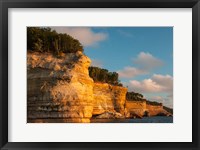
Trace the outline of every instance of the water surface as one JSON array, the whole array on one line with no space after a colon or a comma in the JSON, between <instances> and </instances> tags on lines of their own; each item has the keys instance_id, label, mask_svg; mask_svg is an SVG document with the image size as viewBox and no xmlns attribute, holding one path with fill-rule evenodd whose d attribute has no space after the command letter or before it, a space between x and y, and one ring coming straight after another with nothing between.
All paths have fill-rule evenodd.
<instances>
[{"instance_id":1,"label":"water surface","mask_svg":"<svg viewBox=\"0 0 200 150\"><path fill-rule=\"evenodd\" d=\"M144 117L141 119L138 118L134 119L91 119L91 123L173 123L173 117L160 116L157 116L153 117ZM27 121L29 122L27 123L69 123L71 122L67 119L31 119Z\"/></svg>"},{"instance_id":2,"label":"water surface","mask_svg":"<svg viewBox=\"0 0 200 150\"><path fill-rule=\"evenodd\" d=\"M134 119L91 119L91 123L173 123L173 117L160 116L157 116L153 117L144 117L141 119L138 118Z\"/></svg>"}]
</instances>

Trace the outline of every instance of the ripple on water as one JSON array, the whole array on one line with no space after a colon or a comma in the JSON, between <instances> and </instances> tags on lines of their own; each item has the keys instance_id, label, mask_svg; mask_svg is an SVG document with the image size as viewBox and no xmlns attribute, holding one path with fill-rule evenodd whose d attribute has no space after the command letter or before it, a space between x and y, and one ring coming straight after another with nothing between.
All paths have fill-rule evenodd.
<instances>
[{"instance_id":1,"label":"ripple on water","mask_svg":"<svg viewBox=\"0 0 200 150\"><path fill-rule=\"evenodd\" d=\"M155 116L157 117L144 117L141 119L91 119L91 123L173 123L173 117L159 116Z\"/></svg>"}]
</instances>

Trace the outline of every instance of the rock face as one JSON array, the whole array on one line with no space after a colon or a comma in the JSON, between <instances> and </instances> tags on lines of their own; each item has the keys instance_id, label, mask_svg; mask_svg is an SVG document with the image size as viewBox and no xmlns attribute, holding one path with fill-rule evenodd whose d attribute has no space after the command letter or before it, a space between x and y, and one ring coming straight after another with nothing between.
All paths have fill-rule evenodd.
<instances>
[{"instance_id":1,"label":"rock face","mask_svg":"<svg viewBox=\"0 0 200 150\"><path fill-rule=\"evenodd\" d=\"M117 119L124 118L124 116L120 113L113 111L107 111L103 113L104 114L99 115L96 117L94 118L99 119Z\"/></svg>"},{"instance_id":2,"label":"rock face","mask_svg":"<svg viewBox=\"0 0 200 150\"><path fill-rule=\"evenodd\" d=\"M144 116L171 115L167 111L163 109L163 106L157 106L146 104L146 101L142 102L138 101L127 101L126 98L127 88L119 86L115 86L105 83L94 83L92 79L89 76L88 67L90 66L91 60L81 52L64 54L57 56L47 53L32 52L28 51L27 58L27 106L28 122L90 122L91 117L102 119L131 118L140 118Z\"/></svg>"},{"instance_id":3,"label":"rock face","mask_svg":"<svg viewBox=\"0 0 200 150\"><path fill-rule=\"evenodd\" d=\"M144 116L170 116L173 115L165 110L165 108L164 110L162 105L159 106L147 104L146 101L126 101L126 107L125 105L126 110L125 117L128 118L142 118Z\"/></svg>"},{"instance_id":4,"label":"rock face","mask_svg":"<svg viewBox=\"0 0 200 150\"><path fill-rule=\"evenodd\" d=\"M89 58L80 52L74 53L63 54L62 56L57 57L49 53L43 53L43 54L35 52L34 53L28 52L27 57L27 88L28 116L28 120L35 119L62 119L66 122L90 122L90 118L92 117L93 107L93 80L89 77L88 68L91 62Z\"/></svg>"},{"instance_id":5,"label":"rock face","mask_svg":"<svg viewBox=\"0 0 200 150\"><path fill-rule=\"evenodd\" d=\"M125 105L126 109L126 118L140 118L144 116L145 115L146 107L146 101L126 101L126 107Z\"/></svg>"},{"instance_id":6,"label":"rock face","mask_svg":"<svg viewBox=\"0 0 200 150\"><path fill-rule=\"evenodd\" d=\"M99 115L108 112L112 113L117 112L122 114L123 116L124 112L126 98L127 88L122 87L118 86L113 86L106 83L94 83L93 94L94 92L93 111L93 115ZM104 115L107 116L108 116L108 113Z\"/></svg>"},{"instance_id":7,"label":"rock face","mask_svg":"<svg viewBox=\"0 0 200 150\"><path fill-rule=\"evenodd\" d=\"M148 116L169 116L173 114L171 114L165 110L164 110L162 105L160 106L156 106L148 104L146 105Z\"/></svg>"}]
</instances>

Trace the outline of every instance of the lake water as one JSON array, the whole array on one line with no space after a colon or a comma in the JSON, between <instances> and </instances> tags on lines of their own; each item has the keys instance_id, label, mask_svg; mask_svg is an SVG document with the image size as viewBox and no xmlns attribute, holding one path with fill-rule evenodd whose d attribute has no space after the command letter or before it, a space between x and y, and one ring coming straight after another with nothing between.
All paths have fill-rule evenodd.
<instances>
[{"instance_id":1,"label":"lake water","mask_svg":"<svg viewBox=\"0 0 200 150\"><path fill-rule=\"evenodd\" d=\"M135 118L137 119L91 119L91 123L173 123L173 117L160 116L157 116L153 117L144 117L141 119ZM68 120L62 119L31 119L33 120L28 120L28 123L69 123Z\"/></svg>"},{"instance_id":2,"label":"lake water","mask_svg":"<svg viewBox=\"0 0 200 150\"><path fill-rule=\"evenodd\" d=\"M141 119L135 118L137 119L93 119L92 118L91 123L173 123L173 117L160 116L156 116L154 117L144 117Z\"/></svg>"}]
</instances>

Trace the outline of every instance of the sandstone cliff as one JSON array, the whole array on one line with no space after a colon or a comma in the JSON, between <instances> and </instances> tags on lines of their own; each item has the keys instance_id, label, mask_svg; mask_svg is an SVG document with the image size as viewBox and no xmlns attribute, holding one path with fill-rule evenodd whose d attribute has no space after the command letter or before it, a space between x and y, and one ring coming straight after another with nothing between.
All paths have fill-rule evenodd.
<instances>
[{"instance_id":1,"label":"sandstone cliff","mask_svg":"<svg viewBox=\"0 0 200 150\"><path fill-rule=\"evenodd\" d=\"M99 115L105 113L105 114L100 117L103 118L109 118L109 114L111 118L114 114L116 118L121 117L120 114L123 115L124 113L124 107L126 99L127 88L123 87L110 85L106 83L94 83L94 86L93 91L94 95L93 106L94 106L93 111L93 115ZM108 112L109 112L111 113L107 113Z\"/></svg>"},{"instance_id":2,"label":"sandstone cliff","mask_svg":"<svg viewBox=\"0 0 200 150\"><path fill-rule=\"evenodd\" d=\"M90 118L92 117L93 107L93 80L89 76L88 72L88 68L91 62L89 58L80 52L74 53L63 54L61 57L57 57L49 53L43 53L43 54L35 52L34 53L28 52L27 57L27 84L28 112L28 120L35 119L62 119L66 122L90 122Z\"/></svg>"},{"instance_id":3,"label":"sandstone cliff","mask_svg":"<svg viewBox=\"0 0 200 150\"><path fill-rule=\"evenodd\" d=\"M161 106L156 106L148 104L147 103L146 107L148 115L149 116L171 116L172 114L168 112L164 109L163 108L162 104Z\"/></svg>"},{"instance_id":4,"label":"sandstone cliff","mask_svg":"<svg viewBox=\"0 0 200 150\"><path fill-rule=\"evenodd\" d=\"M126 101L125 109L126 109L125 117L128 118L142 118L144 116L169 116L173 115L171 113L166 111L163 107L162 105L158 105L158 106L145 103L147 102L145 101Z\"/></svg>"},{"instance_id":5,"label":"sandstone cliff","mask_svg":"<svg viewBox=\"0 0 200 150\"><path fill-rule=\"evenodd\" d=\"M74 53L63 54L62 56L57 57L49 53L28 52L27 59L27 86L28 91L27 95L28 107L28 121L32 122L36 121L43 122L48 119L55 119L59 122L89 122L92 115L98 118L123 118L126 98L127 88L116 86L110 85L106 83L94 83L92 79L89 77L88 68L91 62L89 58L80 52Z\"/></svg>"},{"instance_id":6,"label":"sandstone cliff","mask_svg":"<svg viewBox=\"0 0 200 150\"><path fill-rule=\"evenodd\" d=\"M146 107L146 102L144 101L126 101L126 106L125 104L126 112L125 114L126 118L136 118L134 117L140 118L144 116L145 115Z\"/></svg>"},{"instance_id":7,"label":"sandstone cliff","mask_svg":"<svg viewBox=\"0 0 200 150\"><path fill-rule=\"evenodd\" d=\"M27 58L27 110L28 122L46 122L45 120L49 120L47 122L90 122L91 117L100 118L136 118L134 117L140 118L144 116L172 115L162 108L164 106L157 106L146 104L146 102L134 101L127 101L126 98L127 88L119 86L116 86L105 83L94 83L93 79L89 77L88 67L90 66L91 60L81 52L63 54L59 56L56 56L50 53L46 53L32 52L28 51Z\"/></svg>"}]
</instances>

